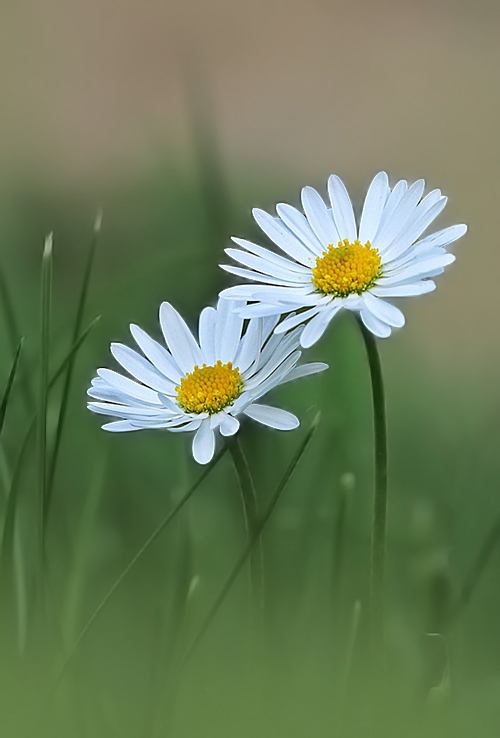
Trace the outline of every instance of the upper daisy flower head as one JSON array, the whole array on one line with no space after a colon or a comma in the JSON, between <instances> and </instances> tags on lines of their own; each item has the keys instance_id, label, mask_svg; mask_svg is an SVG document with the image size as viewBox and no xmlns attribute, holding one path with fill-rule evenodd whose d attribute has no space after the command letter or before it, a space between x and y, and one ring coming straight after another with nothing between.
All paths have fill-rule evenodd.
<instances>
[{"instance_id":1,"label":"upper daisy flower head","mask_svg":"<svg viewBox=\"0 0 500 738\"><path fill-rule=\"evenodd\" d=\"M248 300L253 303L240 311L242 316L268 316L300 310L279 323L275 329L277 333L288 331L302 322L308 321L299 341L304 348L311 346L321 337L334 315L342 308L358 311L365 326L376 336L388 337L392 328L404 326L404 313L384 299L424 294L435 289L434 277L456 258L444 248L463 235L468 228L464 225L456 225L424 237L420 237L445 206L447 199L436 189L423 197L425 183L420 179L410 187L403 179L391 190L386 172L380 172L373 180L366 195L358 227L349 196L340 178L332 174L328 180L329 206L311 186L302 190L303 214L288 204L276 205L278 218L254 208L253 215L261 229L287 256L282 256L243 239L232 238L243 250L228 248L225 253L246 268L220 265L227 271L256 283L231 287L220 293L223 298Z\"/></svg>"},{"instance_id":2,"label":"upper daisy flower head","mask_svg":"<svg viewBox=\"0 0 500 738\"><path fill-rule=\"evenodd\" d=\"M92 411L117 418L102 427L111 431L131 431L152 428L164 428L173 432L194 431L193 454L196 461L203 464L211 461L215 448L215 430L219 430L223 436L231 436L239 430L239 415L244 414L265 425L282 430L291 430L299 425L298 419L289 412L255 402L271 389L290 380L327 369L327 364L315 363L297 366L301 353L299 347L302 325L286 334L273 335L279 316L250 319L246 325L239 313L246 301L219 300L217 308L207 307L200 313L197 342L181 316L169 303L162 303L160 310L160 323L166 346L155 341L136 325L130 325L132 335L142 354L118 343L111 344L111 352L117 361L133 379L108 369L99 369L88 394L97 401L87 405Z\"/></svg>"}]
</instances>

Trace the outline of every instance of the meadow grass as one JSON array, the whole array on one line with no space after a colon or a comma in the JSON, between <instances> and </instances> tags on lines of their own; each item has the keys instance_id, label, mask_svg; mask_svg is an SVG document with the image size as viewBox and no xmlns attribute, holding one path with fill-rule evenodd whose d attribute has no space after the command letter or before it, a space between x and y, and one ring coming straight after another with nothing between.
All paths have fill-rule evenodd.
<instances>
[{"instance_id":1,"label":"meadow grass","mask_svg":"<svg viewBox=\"0 0 500 738\"><path fill-rule=\"evenodd\" d=\"M248 202L230 202L208 139L199 141L199 172L174 176L182 168L167 167L149 180L111 190L103 203L104 217L94 228L87 204L69 207L63 196L39 205L29 228L28 207L3 235L0 259L2 388L0 408L2 546L0 565L1 660L0 725L5 736L227 737L420 736L497 736L500 697L499 588L499 462L493 425L495 404L487 401L491 386L483 385L484 404L473 397L456 402L456 390L422 371L415 375L407 327L400 339L379 345L386 384L389 437L389 507L385 593L385 663L374 687L369 657L369 561L374 482L370 378L361 333L350 316L339 316L326 338L308 354L331 365L328 372L276 390L278 402L300 415L301 428L285 435L247 424L230 454L222 447L210 466L201 469L191 460L186 437L165 433L105 434L85 407L85 392L97 366L109 366L109 341L129 342L126 326L134 321L157 337L157 308L167 298L192 319L225 283L223 273L213 268L235 224L249 233ZM53 247L42 249L47 228L54 228ZM254 596L261 597L259 618L250 617ZM246 568L256 566L250 591ZM238 488L245 492L247 525Z\"/></svg>"}]
</instances>

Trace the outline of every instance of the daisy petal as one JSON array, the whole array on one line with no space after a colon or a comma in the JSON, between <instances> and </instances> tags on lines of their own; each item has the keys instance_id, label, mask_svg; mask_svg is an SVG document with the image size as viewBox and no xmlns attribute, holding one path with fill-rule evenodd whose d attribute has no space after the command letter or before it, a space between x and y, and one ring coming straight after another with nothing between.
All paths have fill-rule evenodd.
<instances>
[{"instance_id":1,"label":"daisy petal","mask_svg":"<svg viewBox=\"0 0 500 738\"><path fill-rule=\"evenodd\" d=\"M239 429L240 425L239 421L233 416L225 413L220 422L220 431L221 435L226 437L234 435Z\"/></svg>"},{"instance_id":2,"label":"daisy petal","mask_svg":"<svg viewBox=\"0 0 500 738\"><path fill-rule=\"evenodd\" d=\"M160 324L167 344L176 362L183 372L187 373L192 371L195 365L202 365L203 361L203 357L200 349L186 323L176 310L169 303L163 302L160 308Z\"/></svg>"},{"instance_id":3,"label":"daisy petal","mask_svg":"<svg viewBox=\"0 0 500 738\"><path fill-rule=\"evenodd\" d=\"M436 287L435 283L431 280L425 280L403 285L382 287L377 286L372 288L371 293L379 297L399 297L414 296L424 294L433 291Z\"/></svg>"},{"instance_id":4,"label":"daisy petal","mask_svg":"<svg viewBox=\"0 0 500 738\"><path fill-rule=\"evenodd\" d=\"M216 359L220 360L223 364L233 361L239 345L243 324L243 320L237 311L245 305L245 301L231 301L222 299L218 301L215 331L215 353Z\"/></svg>"},{"instance_id":5,"label":"daisy petal","mask_svg":"<svg viewBox=\"0 0 500 738\"><path fill-rule=\"evenodd\" d=\"M300 343L303 348L309 348L319 340L325 331L328 325L340 308L340 304L330 309L326 309L322 311L309 321L301 335Z\"/></svg>"},{"instance_id":6,"label":"daisy petal","mask_svg":"<svg viewBox=\"0 0 500 738\"><path fill-rule=\"evenodd\" d=\"M313 363L305 364L294 368L288 373L284 379L282 379L281 384L306 376L312 375L323 371L329 368L327 364L320 362L315 362Z\"/></svg>"},{"instance_id":7,"label":"daisy petal","mask_svg":"<svg viewBox=\"0 0 500 738\"><path fill-rule=\"evenodd\" d=\"M103 425L101 429L112 432L123 432L136 431L140 430L140 428L131 424L130 421L124 420L107 423Z\"/></svg>"},{"instance_id":8,"label":"daisy petal","mask_svg":"<svg viewBox=\"0 0 500 738\"><path fill-rule=\"evenodd\" d=\"M367 309L361 309L360 314L361 320L368 330L376 336L381 338L385 338L391 335L391 328L389 325L375 317L371 311Z\"/></svg>"},{"instance_id":9,"label":"daisy petal","mask_svg":"<svg viewBox=\"0 0 500 738\"><path fill-rule=\"evenodd\" d=\"M340 237L335 225L332 215L328 210L322 198L314 188L308 186L303 188L301 197L303 208L309 223L316 235L322 246L322 252L326 250L329 244L335 245L339 242Z\"/></svg>"},{"instance_id":10,"label":"daisy petal","mask_svg":"<svg viewBox=\"0 0 500 738\"><path fill-rule=\"evenodd\" d=\"M281 203L275 207L281 219L290 230L310 249L315 256L321 255L324 250L324 247L316 235L306 217L295 208L287 204Z\"/></svg>"},{"instance_id":11,"label":"daisy petal","mask_svg":"<svg viewBox=\"0 0 500 738\"><path fill-rule=\"evenodd\" d=\"M304 265L309 265L314 262L314 256L279 220L274 218L264 211L255 208L252 212L255 219L260 227L273 242L292 258Z\"/></svg>"},{"instance_id":12,"label":"daisy petal","mask_svg":"<svg viewBox=\"0 0 500 738\"><path fill-rule=\"evenodd\" d=\"M422 195L425 185L424 180L419 180L412 185L403 196L391 215L385 222L381 222L381 224L372 245L382 253L391 244L394 239L401 231L414 211Z\"/></svg>"},{"instance_id":13,"label":"daisy petal","mask_svg":"<svg viewBox=\"0 0 500 738\"><path fill-rule=\"evenodd\" d=\"M136 325L132 324L130 328L131 333L138 346L149 361L163 374L175 384L179 383L181 376L181 372L174 362L173 358L163 346L156 341L149 337L149 335Z\"/></svg>"},{"instance_id":14,"label":"daisy petal","mask_svg":"<svg viewBox=\"0 0 500 738\"><path fill-rule=\"evenodd\" d=\"M210 462L213 457L215 449L215 439L214 432L210 427L210 422L206 420L201 424L194 437L192 447L193 456L196 462L200 464L206 464Z\"/></svg>"},{"instance_id":15,"label":"daisy petal","mask_svg":"<svg viewBox=\"0 0 500 738\"><path fill-rule=\"evenodd\" d=\"M210 365L216 364L215 343L215 328L217 316L217 311L212 307L205 307L200 314L198 333L201 350L203 354L204 362L202 362Z\"/></svg>"},{"instance_id":16,"label":"daisy petal","mask_svg":"<svg viewBox=\"0 0 500 738\"><path fill-rule=\"evenodd\" d=\"M375 177L370 185L365 200L362 213L359 232L359 240L363 245L368 241L372 242L375 236L380 223L384 207L390 192L388 184L388 178L386 172L379 172Z\"/></svg>"},{"instance_id":17,"label":"daisy petal","mask_svg":"<svg viewBox=\"0 0 500 738\"><path fill-rule=\"evenodd\" d=\"M126 346L118 343L111 343L111 353L120 365L135 378L144 384L160 392L171 394L175 394L175 385L167 379L147 360L140 356L138 353Z\"/></svg>"},{"instance_id":18,"label":"daisy petal","mask_svg":"<svg viewBox=\"0 0 500 738\"><path fill-rule=\"evenodd\" d=\"M398 327L402 327L405 323L405 319L403 313L396 307L389 303L383 301L368 292L364 296L364 302L367 308L372 312L375 317L391 326Z\"/></svg>"},{"instance_id":19,"label":"daisy petal","mask_svg":"<svg viewBox=\"0 0 500 738\"><path fill-rule=\"evenodd\" d=\"M350 198L343 183L337 175L330 175L328 182L328 189L332 206L332 214L341 242L345 239L352 243L357 239L357 231L355 218Z\"/></svg>"},{"instance_id":20,"label":"daisy petal","mask_svg":"<svg viewBox=\"0 0 500 738\"><path fill-rule=\"evenodd\" d=\"M252 404L244 410L244 413L251 418L267 426L280 430L292 430L298 427L300 423L296 416L284 410L269 406L257 404Z\"/></svg>"}]
</instances>

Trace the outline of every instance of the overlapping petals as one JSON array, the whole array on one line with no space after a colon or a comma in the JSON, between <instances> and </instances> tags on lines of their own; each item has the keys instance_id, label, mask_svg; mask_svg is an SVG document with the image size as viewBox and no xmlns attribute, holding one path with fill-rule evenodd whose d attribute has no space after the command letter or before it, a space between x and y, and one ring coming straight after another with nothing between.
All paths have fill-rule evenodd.
<instances>
[{"instance_id":1,"label":"overlapping petals","mask_svg":"<svg viewBox=\"0 0 500 738\"><path fill-rule=\"evenodd\" d=\"M447 200L437 189L423 197L425 183L422 179L409 186L406 181L400 181L391 190L386 172L380 172L373 180L367 192L358 227L349 196L342 181L333 174L328 181L329 207L312 187L302 189L303 213L287 204L277 204L277 218L257 208L253 212L257 224L285 256L240 238L232 238L239 248L227 248L226 253L241 266L222 265L223 269L251 283L227 288L220 294L223 299L250 301L238 311L241 317L278 317L283 314L294 313L275 325L275 332L280 334L307 323L300 336L300 345L306 349L320 339L335 314L343 308L358 312L365 326L376 336L388 337L393 327L404 326L404 314L385 299L420 295L436 289L433 277L441 273L456 257L445 248L466 233L466 225L455 225L422 238L422 235L443 209ZM378 250L381 262L380 272L365 291L342 296L322 293L313 283L312 270L331 245L346 241L352 244L357 240Z\"/></svg>"},{"instance_id":2,"label":"overlapping petals","mask_svg":"<svg viewBox=\"0 0 500 738\"><path fill-rule=\"evenodd\" d=\"M239 417L243 414L265 425L282 430L291 430L299 425L298 419L288 411L258 403L261 397L276 386L300 377L319 372L327 368L324 363L298 364L301 357L300 338L304 328L300 325L285 333L273 334L279 318L278 314L267 317L253 317L246 324L241 314L247 301L219 300L217 308L207 307L200 314L197 341L177 311L167 302L160 307L160 322L165 345L154 340L137 326L131 325L131 332L139 351L117 343L111 345L112 355L130 377L106 368L99 369L88 393L94 400L87 405L91 411L114 418L102 428L116 432L163 428L173 432L194 431L193 456L200 464L208 463L214 455L217 429L222 436L231 436L239 430ZM241 391L237 399L216 412L188 412L178 401L178 388L183 380L198 367L214 365L231 363L241 376Z\"/></svg>"}]
</instances>

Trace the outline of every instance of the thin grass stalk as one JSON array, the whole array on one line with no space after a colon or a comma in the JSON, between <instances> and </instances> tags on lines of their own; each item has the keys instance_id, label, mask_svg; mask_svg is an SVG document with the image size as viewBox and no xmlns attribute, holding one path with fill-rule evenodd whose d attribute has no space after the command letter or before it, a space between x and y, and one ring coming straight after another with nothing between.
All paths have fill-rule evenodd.
<instances>
[{"instance_id":1,"label":"thin grass stalk","mask_svg":"<svg viewBox=\"0 0 500 738\"><path fill-rule=\"evenodd\" d=\"M58 458L67 411L76 357L76 353L73 353L68 361L55 433L53 449L48 476L47 489L46 514L49 510ZM80 337L89 289L93 265L102 223L102 214L99 210L94 223L93 235L88 255L79 297L72 337L72 344L76 343Z\"/></svg>"},{"instance_id":2,"label":"thin grass stalk","mask_svg":"<svg viewBox=\"0 0 500 738\"><path fill-rule=\"evenodd\" d=\"M52 288L52 262L53 246L52 233L46 239L42 259L41 292L41 337L40 360L40 392L38 422L39 444L39 549L40 565L42 572L45 546L45 519L47 488L47 467L48 459L47 436L47 417L49 382L50 332L50 323Z\"/></svg>"},{"instance_id":3,"label":"thin grass stalk","mask_svg":"<svg viewBox=\"0 0 500 738\"><path fill-rule=\"evenodd\" d=\"M147 539L115 581L85 624L72 646L60 673L58 680L58 684L75 654L82 641L95 621L98 617L114 594L143 555L163 531L182 509L226 452L228 446L224 446L206 467L184 496L180 499L174 507L161 522Z\"/></svg>"},{"instance_id":4,"label":"thin grass stalk","mask_svg":"<svg viewBox=\"0 0 500 738\"><path fill-rule=\"evenodd\" d=\"M13 302L8 284L3 268L0 265L0 299L2 303L8 337L12 351L16 351L21 337L21 333ZM28 411L32 410L34 406L34 400L27 376L23 375L21 378L24 400Z\"/></svg>"},{"instance_id":5,"label":"thin grass stalk","mask_svg":"<svg viewBox=\"0 0 500 738\"><path fill-rule=\"evenodd\" d=\"M258 501L251 472L240 441L237 434L230 441L230 451L240 489L247 539L249 543L254 537L259 525L259 516ZM258 629L262 626L264 611L264 562L262 540L260 537L257 544L250 557L250 592L252 612L252 626Z\"/></svg>"},{"instance_id":6,"label":"thin grass stalk","mask_svg":"<svg viewBox=\"0 0 500 738\"><path fill-rule=\"evenodd\" d=\"M349 694L349 688L351 683L355 653L359 635L359 629L362 611L361 603L357 600L354 604L350 625L345 661L340 690L339 710L342 714L345 709Z\"/></svg>"},{"instance_id":7,"label":"thin grass stalk","mask_svg":"<svg viewBox=\"0 0 500 738\"><path fill-rule=\"evenodd\" d=\"M358 320L366 350L370 372L373 402L374 432L375 482L371 551L370 592L369 617L371 651L374 662L381 662L384 654L384 599L386 552L387 512L387 434L385 396L381 364L376 340L372 333Z\"/></svg>"},{"instance_id":8,"label":"thin grass stalk","mask_svg":"<svg viewBox=\"0 0 500 738\"><path fill-rule=\"evenodd\" d=\"M178 677L182 671L206 633L217 614L242 569L245 565L260 537L290 480L309 444L316 430L319 420L319 413L312 424L291 461L270 500L246 545L225 581L219 593L197 632L191 641L180 662L176 671Z\"/></svg>"},{"instance_id":9,"label":"thin grass stalk","mask_svg":"<svg viewBox=\"0 0 500 738\"><path fill-rule=\"evenodd\" d=\"M485 539L476 559L473 564L463 584L450 617L452 624L460 617L472 598L495 549L500 542L500 516L494 523Z\"/></svg>"},{"instance_id":10,"label":"thin grass stalk","mask_svg":"<svg viewBox=\"0 0 500 738\"><path fill-rule=\"evenodd\" d=\"M0 407L0 436L4 426L7 408L14 382L18 368L22 349L24 344L24 336L20 341L15 352L13 361Z\"/></svg>"}]
</instances>

